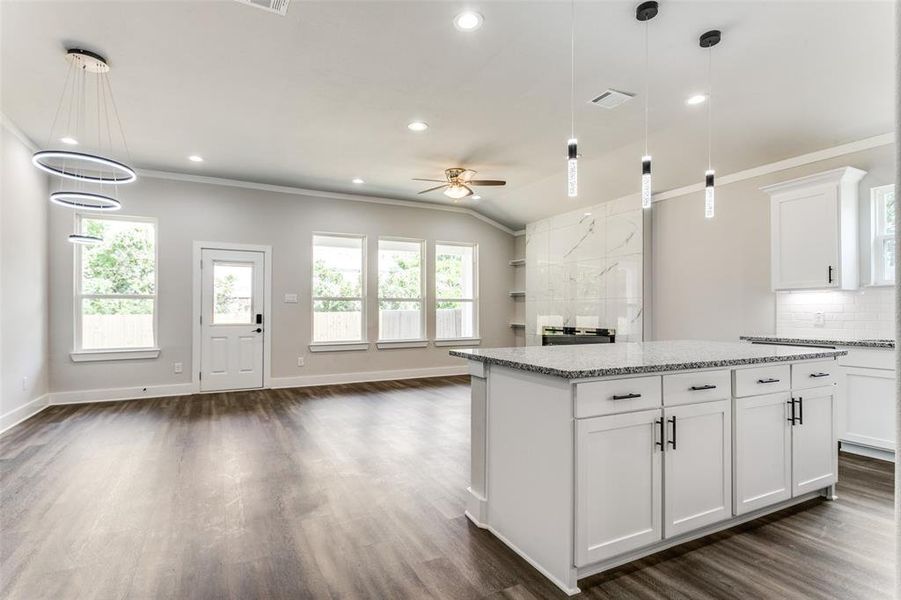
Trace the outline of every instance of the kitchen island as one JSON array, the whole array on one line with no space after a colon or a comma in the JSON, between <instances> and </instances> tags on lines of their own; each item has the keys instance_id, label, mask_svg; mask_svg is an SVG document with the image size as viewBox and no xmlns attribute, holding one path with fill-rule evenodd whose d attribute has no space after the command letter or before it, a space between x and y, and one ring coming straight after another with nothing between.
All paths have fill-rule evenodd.
<instances>
[{"instance_id":1,"label":"kitchen island","mask_svg":"<svg viewBox=\"0 0 901 600\"><path fill-rule=\"evenodd\" d=\"M672 341L597 345L454 350L450 354L469 360L472 389L471 432L471 476L466 515L477 525L490 531L568 594L578 593L577 580L650 554L821 495L833 500L837 469L834 405L839 368L836 360L845 350L698 341Z\"/></svg>"}]
</instances>

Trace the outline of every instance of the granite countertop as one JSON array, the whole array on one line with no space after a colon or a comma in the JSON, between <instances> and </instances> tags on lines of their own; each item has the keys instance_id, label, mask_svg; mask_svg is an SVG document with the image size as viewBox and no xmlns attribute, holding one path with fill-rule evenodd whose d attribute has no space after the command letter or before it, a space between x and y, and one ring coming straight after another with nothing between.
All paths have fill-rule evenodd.
<instances>
[{"instance_id":1,"label":"granite countertop","mask_svg":"<svg viewBox=\"0 0 901 600\"><path fill-rule=\"evenodd\" d=\"M847 354L847 350L770 345L757 345L735 342L689 341L657 341L653 342L600 344L568 346L539 346L487 349L466 349L450 350L451 355L472 360L568 379L689 370L836 357Z\"/></svg>"},{"instance_id":2,"label":"granite countertop","mask_svg":"<svg viewBox=\"0 0 901 600\"><path fill-rule=\"evenodd\" d=\"M795 344L829 346L865 347L872 348L880 348L895 349L895 339L833 339L809 338L790 336L766 335L748 335L746 336L739 336L741 340L756 342L766 342L776 344L784 344L788 345Z\"/></svg>"}]
</instances>

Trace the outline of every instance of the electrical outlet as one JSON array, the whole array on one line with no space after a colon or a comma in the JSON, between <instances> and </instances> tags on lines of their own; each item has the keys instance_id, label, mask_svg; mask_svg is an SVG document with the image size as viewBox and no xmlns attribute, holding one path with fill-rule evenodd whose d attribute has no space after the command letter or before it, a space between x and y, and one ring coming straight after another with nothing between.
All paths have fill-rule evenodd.
<instances>
[{"instance_id":1,"label":"electrical outlet","mask_svg":"<svg viewBox=\"0 0 901 600\"><path fill-rule=\"evenodd\" d=\"M175 375L176 374L181 374L183 371L183 363L179 362L175 362L173 366Z\"/></svg>"},{"instance_id":2,"label":"electrical outlet","mask_svg":"<svg viewBox=\"0 0 901 600\"><path fill-rule=\"evenodd\" d=\"M28 387L28 378L29 377L25 376L22 379L22 391L27 391Z\"/></svg>"},{"instance_id":3,"label":"electrical outlet","mask_svg":"<svg viewBox=\"0 0 901 600\"><path fill-rule=\"evenodd\" d=\"M816 312L814 315L814 327L825 327L825 312Z\"/></svg>"},{"instance_id":4,"label":"electrical outlet","mask_svg":"<svg viewBox=\"0 0 901 600\"><path fill-rule=\"evenodd\" d=\"M302 356L298 356L297 361L297 366L299 367L303 367L304 365L304 359Z\"/></svg>"},{"instance_id":5,"label":"electrical outlet","mask_svg":"<svg viewBox=\"0 0 901 600\"><path fill-rule=\"evenodd\" d=\"M287 303L298 303L298 295L294 293L286 293L284 296L284 302Z\"/></svg>"}]
</instances>

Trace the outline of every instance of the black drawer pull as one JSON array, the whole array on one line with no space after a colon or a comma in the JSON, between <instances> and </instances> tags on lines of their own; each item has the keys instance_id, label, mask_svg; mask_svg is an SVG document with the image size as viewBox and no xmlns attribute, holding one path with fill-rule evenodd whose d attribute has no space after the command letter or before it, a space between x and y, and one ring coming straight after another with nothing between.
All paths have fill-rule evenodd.
<instances>
[{"instance_id":1,"label":"black drawer pull","mask_svg":"<svg viewBox=\"0 0 901 600\"><path fill-rule=\"evenodd\" d=\"M641 394L635 393L627 393L629 394L621 395L613 395L612 398L614 400L621 400L639 398L641 397Z\"/></svg>"},{"instance_id":2,"label":"black drawer pull","mask_svg":"<svg viewBox=\"0 0 901 600\"><path fill-rule=\"evenodd\" d=\"M666 421L672 423L672 439L666 442L671 445L673 450L677 450L676 435L676 430L677 424L676 417L675 415Z\"/></svg>"},{"instance_id":3,"label":"black drawer pull","mask_svg":"<svg viewBox=\"0 0 901 600\"><path fill-rule=\"evenodd\" d=\"M812 378L819 378L826 377L830 376L830 373L822 372L818 372L816 373L811 373L810 376Z\"/></svg>"},{"instance_id":4,"label":"black drawer pull","mask_svg":"<svg viewBox=\"0 0 901 600\"><path fill-rule=\"evenodd\" d=\"M655 446L660 448L662 453L665 449L665 443L664 445L665 436L664 421L661 417L661 419L655 419L655 424L659 426L659 430L660 440L655 442Z\"/></svg>"},{"instance_id":5,"label":"black drawer pull","mask_svg":"<svg viewBox=\"0 0 901 600\"><path fill-rule=\"evenodd\" d=\"M766 384L780 382L780 379L774 378L767 378L763 379L758 379L757 382L759 384Z\"/></svg>"},{"instance_id":6,"label":"black drawer pull","mask_svg":"<svg viewBox=\"0 0 901 600\"><path fill-rule=\"evenodd\" d=\"M715 385L709 384L705 385L697 386L691 386L689 389L692 391L700 391L714 389L718 386Z\"/></svg>"},{"instance_id":7,"label":"black drawer pull","mask_svg":"<svg viewBox=\"0 0 901 600\"><path fill-rule=\"evenodd\" d=\"M796 418L796 410L795 406L797 401L793 398L791 398L788 403L790 406L791 417L787 419L794 427Z\"/></svg>"}]
</instances>

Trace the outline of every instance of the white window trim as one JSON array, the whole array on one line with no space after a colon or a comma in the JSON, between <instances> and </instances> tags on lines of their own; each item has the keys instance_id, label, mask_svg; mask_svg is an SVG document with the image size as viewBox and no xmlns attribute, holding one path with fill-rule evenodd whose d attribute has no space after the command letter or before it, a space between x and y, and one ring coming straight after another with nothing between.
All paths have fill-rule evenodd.
<instances>
[{"instance_id":1,"label":"white window trim","mask_svg":"<svg viewBox=\"0 0 901 600\"><path fill-rule=\"evenodd\" d=\"M437 303L442 302L471 302L473 306L473 336L466 338L438 338L436 330L435 346L451 346L478 345L480 341L480 320L479 297L479 272L478 243L464 242L436 241L435 247L436 272L437 266L438 246L456 246L472 248L473 298L446 298L437 296L437 274L435 278L435 294L434 309L437 314Z\"/></svg>"},{"instance_id":2,"label":"white window trim","mask_svg":"<svg viewBox=\"0 0 901 600\"><path fill-rule=\"evenodd\" d=\"M83 219L108 220L149 223L153 226L154 246L154 295L82 294L82 258L83 246L77 243L74 248L73 303L73 331L74 349L69 355L73 362L158 358L160 352L158 335L159 307L159 242L158 222L156 218L136 216L76 213L76 229L81 232ZM153 346L136 348L118 348L86 349L82 348L82 302L84 298L139 299L151 299L153 303Z\"/></svg>"},{"instance_id":3,"label":"white window trim","mask_svg":"<svg viewBox=\"0 0 901 600\"><path fill-rule=\"evenodd\" d=\"M884 196L890 192L894 192L895 188L894 184L890 184L871 188L870 192L871 224L871 286L886 286L895 284L894 277L886 278L880 276L885 272L884 263L884 256L882 248L885 241L894 236L877 234L876 231L883 231L884 213Z\"/></svg>"},{"instance_id":4,"label":"white window trim","mask_svg":"<svg viewBox=\"0 0 901 600\"><path fill-rule=\"evenodd\" d=\"M380 271L377 264L376 291L376 309L380 315L381 307L381 302L418 302L420 306L420 331L423 336L427 335L426 330L427 325L426 314L426 280L427 248L426 241L422 239L384 236L379 236L377 244L383 241L394 241L416 243L420 245L420 293L419 298L403 298L381 297L378 292L380 285L379 275ZM379 326L377 346L380 349L410 347L426 347L428 341L425 337L417 339L402 339L382 338L382 333ZM375 257L378 259L379 246Z\"/></svg>"},{"instance_id":5,"label":"white window trim","mask_svg":"<svg viewBox=\"0 0 901 600\"><path fill-rule=\"evenodd\" d=\"M312 352L344 351L353 350L365 350L369 348L368 336L367 301L367 236L363 234L355 234L314 231L311 236L310 282L311 286L310 325L310 342L309 347ZM334 237L360 240L361 246L361 297L324 297L315 296L315 286L313 282L313 275L315 271L315 240L316 236L327 237ZM332 300L359 301L361 308L361 325L360 338L356 340L326 341L315 341L315 304L316 300Z\"/></svg>"}]
</instances>

